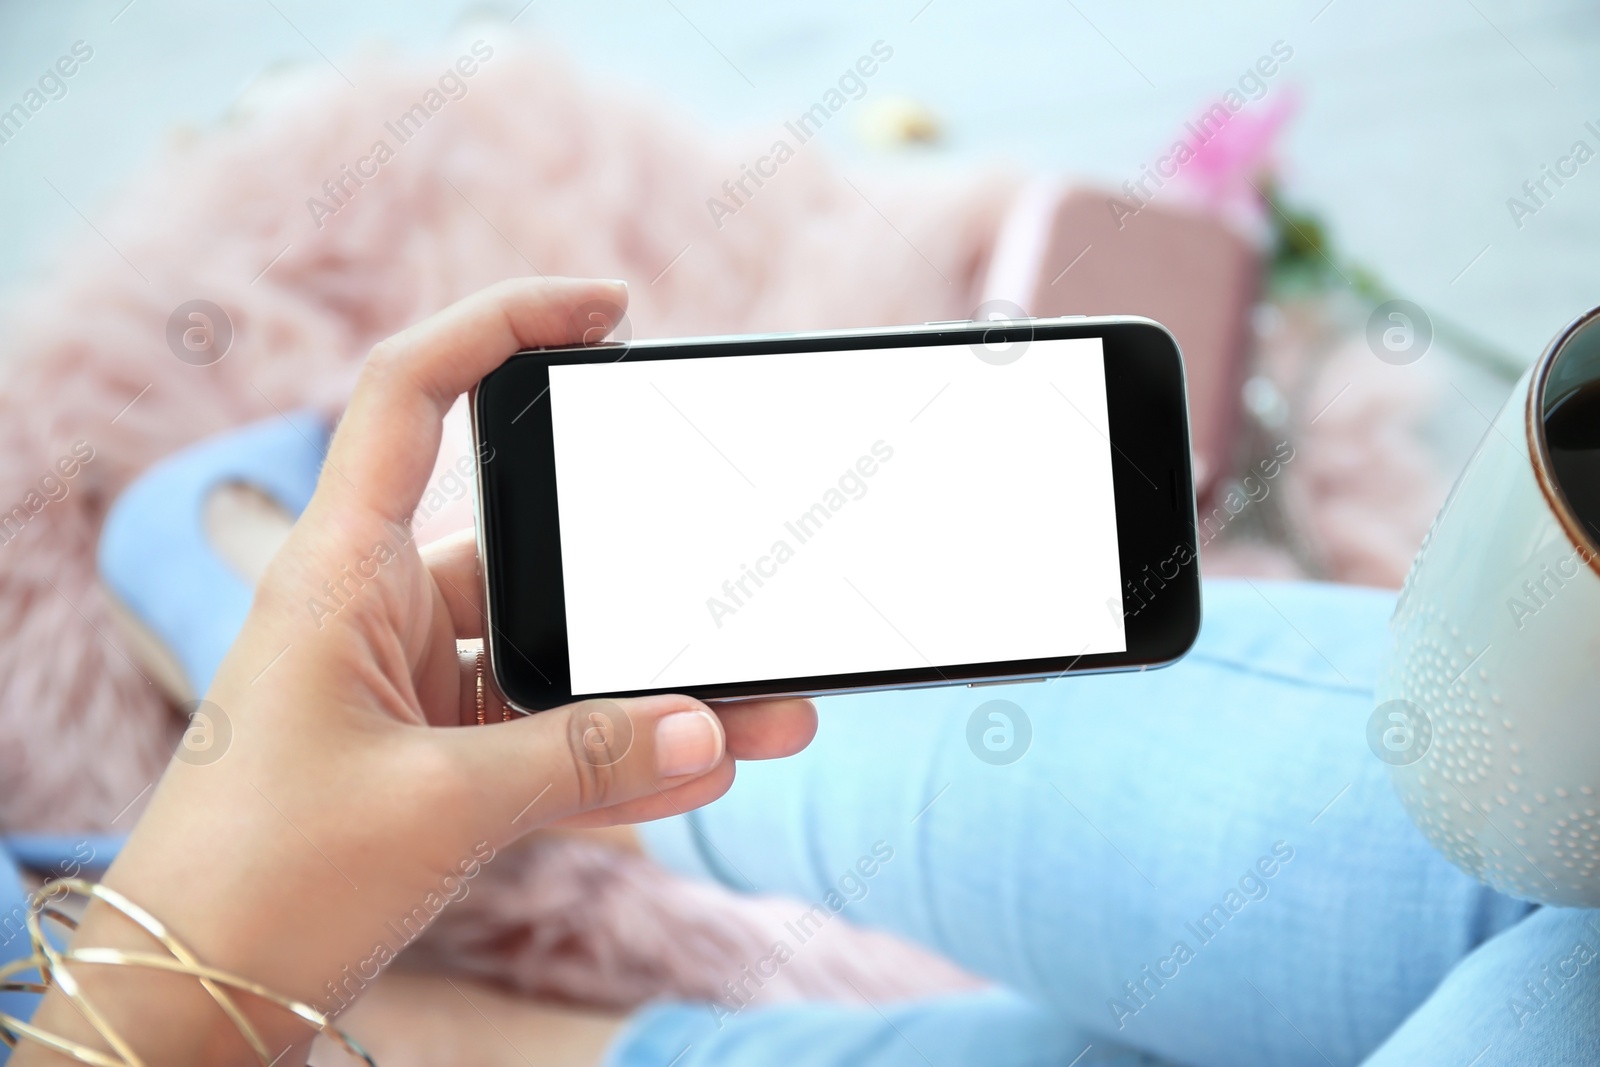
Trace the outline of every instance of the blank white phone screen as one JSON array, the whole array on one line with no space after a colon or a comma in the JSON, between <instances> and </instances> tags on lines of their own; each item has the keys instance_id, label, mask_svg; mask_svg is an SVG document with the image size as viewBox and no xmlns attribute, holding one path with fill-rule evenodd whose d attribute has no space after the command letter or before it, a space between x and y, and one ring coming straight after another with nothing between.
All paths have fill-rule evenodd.
<instances>
[{"instance_id":1,"label":"blank white phone screen","mask_svg":"<svg viewBox=\"0 0 1600 1067\"><path fill-rule=\"evenodd\" d=\"M1012 363L985 362L968 345L648 360L550 367L550 387L571 683L574 694L786 679L1126 651L1102 343L1093 339L1032 340Z\"/></svg>"}]
</instances>

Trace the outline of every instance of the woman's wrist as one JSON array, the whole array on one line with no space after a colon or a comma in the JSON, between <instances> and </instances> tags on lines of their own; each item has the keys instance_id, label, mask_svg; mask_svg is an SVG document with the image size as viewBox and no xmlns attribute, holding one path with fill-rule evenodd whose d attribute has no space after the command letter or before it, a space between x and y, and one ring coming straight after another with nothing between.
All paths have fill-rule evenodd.
<instances>
[{"instance_id":1,"label":"woman's wrist","mask_svg":"<svg viewBox=\"0 0 1600 1067\"><path fill-rule=\"evenodd\" d=\"M119 1048L93 1026L78 1005L89 1005L124 1048L148 1064L245 1065L259 1062L238 1027L194 976L130 965L69 963L75 998L70 998L54 983L30 1022L34 1028L53 1038L117 1057ZM117 910L99 901L91 901L73 938L72 950L109 949L128 954L165 954L157 942ZM231 994L235 1007L281 1065L302 1062L314 1035L284 1011L247 995ZM31 1041L21 1042L10 1060L17 1067L58 1063L75 1058Z\"/></svg>"},{"instance_id":2,"label":"woman's wrist","mask_svg":"<svg viewBox=\"0 0 1600 1067\"><path fill-rule=\"evenodd\" d=\"M229 769L172 764L137 828L103 882L159 921L203 963L330 1014L343 1003L323 992L345 962L358 959L371 906L381 906L386 876L345 855L339 867L294 826L293 787L252 766L245 752L234 752L240 760ZM132 966L68 963L83 995L146 1064L259 1064L239 1030L195 977ZM242 992L228 994L282 1065L302 1062L315 1031L288 1011ZM71 949L101 948L167 955L158 942L115 909L94 900L72 938ZM38 1028L98 1050L111 1048L58 989L47 994L33 1021ZM24 1042L13 1061L20 1066L61 1062L60 1056ZM291 798L275 804L269 795L289 793ZM355 886L371 885L364 895Z\"/></svg>"}]
</instances>

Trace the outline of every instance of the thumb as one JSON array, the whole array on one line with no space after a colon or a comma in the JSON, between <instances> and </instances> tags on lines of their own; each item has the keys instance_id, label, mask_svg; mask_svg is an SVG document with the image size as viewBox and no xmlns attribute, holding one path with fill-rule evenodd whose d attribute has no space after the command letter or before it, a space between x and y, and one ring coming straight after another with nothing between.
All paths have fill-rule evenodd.
<instances>
[{"instance_id":1,"label":"thumb","mask_svg":"<svg viewBox=\"0 0 1600 1067\"><path fill-rule=\"evenodd\" d=\"M513 838L541 825L660 796L706 777L726 779L704 796L685 797L684 807L702 804L725 790L733 778L722 723L705 704L680 694L637 698L587 700L496 725L441 730L442 739L456 748L477 799L475 810L504 814Z\"/></svg>"}]
</instances>

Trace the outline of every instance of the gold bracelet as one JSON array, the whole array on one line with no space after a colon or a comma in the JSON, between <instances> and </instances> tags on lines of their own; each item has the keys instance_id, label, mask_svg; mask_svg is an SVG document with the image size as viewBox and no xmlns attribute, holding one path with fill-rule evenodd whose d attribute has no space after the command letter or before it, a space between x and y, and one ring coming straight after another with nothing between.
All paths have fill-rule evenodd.
<instances>
[{"instance_id":1,"label":"gold bracelet","mask_svg":"<svg viewBox=\"0 0 1600 1067\"><path fill-rule=\"evenodd\" d=\"M377 1067L370 1055L315 1007L274 992L258 984L204 964L156 918L112 888L74 878L50 880L30 895L27 924L33 954L0 967L0 991L44 993L53 987L60 991L113 1050L115 1057L33 1026L30 1022L0 1012L0 1039L13 1049L22 1039L31 1041L77 1061L104 1067L146 1067L145 1063L84 994L66 963L131 967L190 975L197 979L233 1023L263 1065L273 1064L263 1040L224 988L236 990L280 1006L338 1044L344 1051L372 1067ZM102 901L150 934L171 956L106 948L56 949L44 936L41 916L46 916L75 931L78 922L50 902L60 893L76 893ZM37 971L39 982L17 980L14 976Z\"/></svg>"}]
</instances>

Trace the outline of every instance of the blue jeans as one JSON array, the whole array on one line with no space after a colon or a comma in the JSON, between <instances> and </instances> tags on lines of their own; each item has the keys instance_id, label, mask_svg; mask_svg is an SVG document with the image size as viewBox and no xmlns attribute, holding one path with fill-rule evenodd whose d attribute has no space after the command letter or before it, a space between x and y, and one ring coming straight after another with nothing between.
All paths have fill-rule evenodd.
<instances>
[{"instance_id":1,"label":"blue jeans","mask_svg":"<svg viewBox=\"0 0 1600 1067\"><path fill-rule=\"evenodd\" d=\"M887 1005L803 1003L730 1012L699 1003L648 1007L609 1053L610 1067L703 1067L710 1064L873 1065L1175 1064L1228 1067L1564 1064L1600 1063L1600 912L1534 907L1490 890L1445 862L1411 825L1365 736L1375 664L1394 597L1383 592L1305 584L1212 582L1206 586L1206 621L1197 648L1177 667L1144 674L1092 676L1010 687L861 695L822 701L818 739L800 758L745 766L729 796L703 810L641 828L647 847L667 866L741 889L787 894L927 945L995 983L994 989ZM1025 752L1022 724L973 712L996 698L1014 702L1032 725Z\"/></svg>"}]
</instances>

